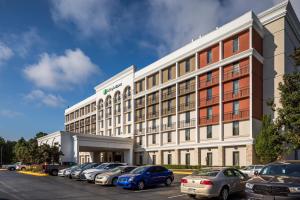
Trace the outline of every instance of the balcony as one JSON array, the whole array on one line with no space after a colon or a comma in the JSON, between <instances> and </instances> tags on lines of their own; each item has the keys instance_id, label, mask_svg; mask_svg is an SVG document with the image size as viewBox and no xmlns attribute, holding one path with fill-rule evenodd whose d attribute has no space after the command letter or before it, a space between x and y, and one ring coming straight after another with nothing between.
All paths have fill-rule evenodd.
<instances>
[{"instance_id":1,"label":"balcony","mask_svg":"<svg viewBox=\"0 0 300 200\"><path fill-rule=\"evenodd\" d=\"M247 109L243 110L241 110L236 113L232 112L230 112L224 113L224 121L231 121L242 120L249 119L249 110Z\"/></svg>"},{"instance_id":2,"label":"balcony","mask_svg":"<svg viewBox=\"0 0 300 200\"><path fill-rule=\"evenodd\" d=\"M245 66L240 66L239 70L231 70L227 72L226 71L223 75L223 82L226 81L232 80L233 79L238 78L242 76L244 76L248 74L249 74L249 65L243 65Z\"/></svg>"},{"instance_id":3,"label":"balcony","mask_svg":"<svg viewBox=\"0 0 300 200\"><path fill-rule=\"evenodd\" d=\"M157 127L148 127L147 132L148 133L155 133L159 132L159 126L155 126Z\"/></svg>"},{"instance_id":4,"label":"balcony","mask_svg":"<svg viewBox=\"0 0 300 200\"><path fill-rule=\"evenodd\" d=\"M195 83L191 84L179 87L179 95L183 95L188 93L195 92Z\"/></svg>"},{"instance_id":5,"label":"balcony","mask_svg":"<svg viewBox=\"0 0 300 200\"><path fill-rule=\"evenodd\" d=\"M247 88L242 88L238 90L234 91L235 90L229 91L224 93L223 97L223 101L228 101L241 98L248 97L249 95L249 87L245 87Z\"/></svg>"},{"instance_id":6,"label":"balcony","mask_svg":"<svg viewBox=\"0 0 300 200\"><path fill-rule=\"evenodd\" d=\"M216 85L219 83L219 76L215 76L210 79L212 80L203 80L199 82L198 87L199 89L203 89L211 86Z\"/></svg>"},{"instance_id":7,"label":"balcony","mask_svg":"<svg viewBox=\"0 0 300 200\"><path fill-rule=\"evenodd\" d=\"M147 115L147 119L149 119L158 118L159 116L159 112L158 111L156 112L148 113Z\"/></svg>"},{"instance_id":8,"label":"balcony","mask_svg":"<svg viewBox=\"0 0 300 200\"><path fill-rule=\"evenodd\" d=\"M151 105L154 104L159 103L159 95L155 95L154 99L151 94L148 98L147 105Z\"/></svg>"},{"instance_id":9,"label":"balcony","mask_svg":"<svg viewBox=\"0 0 300 200\"><path fill-rule=\"evenodd\" d=\"M210 98L203 98L199 100L199 106L200 108L203 107L214 105L219 103L219 95L215 95L217 96L214 96Z\"/></svg>"},{"instance_id":10,"label":"balcony","mask_svg":"<svg viewBox=\"0 0 300 200\"><path fill-rule=\"evenodd\" d=\"M145 101L139 101L135 103L135 108L137 109L145 107Z\"/></svg>"},{"instance_id":11,"label":"balcony","mask_svg":"<svg viewBox=\"0 0 300 200\"><path fill-rule=\"evenodd\" d=\"M143 128L141 129L135 129L135 134L139 135L140 134L144 134L145 133L145 129Z\"/></svg>"},{"instance_id":12,"label":"balcony","mask_svg":"<svg viewBox=\"0 0 300 200\"><path fill-rule=\"evenodd\" d=\"M172 107L170 108L163 108L162 111L162 116L171 115L176 113L176 107Z\"/></svg>"},{"instance_id":13,"label":"balcony","mask_svg":"<svg viewBox=\"0 0 300 200\"><path fill-rule=\"evenodd\" d=\"M182 112L195 109L195 102L189 102L187 103L186 103L179 105L179 112Z\"/></svg>"},{"instance_id":14,"label":"balcony","mask_svg":"<svg viewBox=\"0 0 300 200\"><path fill-rule=\"evenodd\" d=\"M219 123L219 115L213 115L211 116L201 117L199 123L200 126L206 125L215 124Z\"/></svg>"},{"instance_id":15,"label":"balcony","mask_svg":"<svg viewBox=\"0 0 300 200\"><path fill-rule=\"evenodd\" d=\"M176 89L172 90L169 92L162 93L162 101L167 100L173 98L177 97L176 96L176 90L174 90Z\"/></svg>"},{"instance_id":16,"label":"balcony","mask_svg":"<svg viewBox=\"0 0 300 200\"><path fill-rule=\"evenodd\" d=\"M139 115L135 116L135 122L138 122L146 120L144 119L145 117L145 115L142 115L138 116Z\"/></svg>"},{"instance_id":17,"label":"balcony","mask_svg":"<svg viewBox=\"0 0 300 200\"><path fill-rule=\"evenodd\" d=\"M116 115L120 115L121 113L121 109L117 110L119 109L115 110L114 111L115 116Z\"/></svg>"},{"instance_id":18,"label":"balcony","mask_svg":"<svg viewBox=\"0 0 300 200\"><path fill-rule=\"evenodd\" d=\"M191 121L182 120L184 121L179 121L179 128L187 128L195 126L195 121L197 120L194 119L189 120Z\"/></svg>"},{"instance_id":19,"label":"balcony","mask_svg":"<svg viewBox=\"0 0 300 200\"><path fill-rule=\"evenodd\" d=\"M163 128L160 130L165 131L171 131L176 129L176 123L174 122L175 123L167 124L163 124L161 128Z\"/></svg>"}]
</instances>

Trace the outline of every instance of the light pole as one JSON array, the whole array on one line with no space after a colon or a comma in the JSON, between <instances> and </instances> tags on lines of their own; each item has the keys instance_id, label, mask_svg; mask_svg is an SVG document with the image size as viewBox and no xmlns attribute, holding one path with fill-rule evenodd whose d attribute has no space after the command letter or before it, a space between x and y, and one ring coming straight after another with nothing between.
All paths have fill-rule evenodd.
<instances>
[{"instance_id":1,"label":"light pole","mask_svg":"<svg viewBox=\"0 0 300 200\"><path fill-rule=\"evenodd\" d=\"M1 168L2 166L2 155L3 149L3 145L1 145L1 154L0 152L1 158Z\"/></svg>"}]
</instances>

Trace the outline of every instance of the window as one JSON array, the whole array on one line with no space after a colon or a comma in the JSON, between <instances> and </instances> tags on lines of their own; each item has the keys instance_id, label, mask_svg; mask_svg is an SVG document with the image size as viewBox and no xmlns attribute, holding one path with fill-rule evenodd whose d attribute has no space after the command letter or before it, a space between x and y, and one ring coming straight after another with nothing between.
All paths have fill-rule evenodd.
<instances>
[{"instance_id":1,"label":"window","mask_svg":"<svg viewBox=\"0 0 300 200\"><path fill-rule=\"evenodd\" d=\"M190 70L190 59L187 59L185 62L185 72L189 72Z\"/></svg>"},{"instance_id":2,"label":"window","mask_svg":"<svg viewBox=\"0 0 300 200\"><path fill-rule=\"evenodd\" d=\"M152 164L155 165L156 165L156 155L152 155Z\"/></svg>"},{"instance_id":3,"label":"window","mask_svg":"<svg viewBox=\"0 0 300 200\"><path fill-rule=\"evenodd\" d=\"M170 165L172 164L172 154L168 154L167 157L167 164Z\"/></svg>"},{"instance_id":4,"label":"window","mask_svg":"<svg viewBox=\"0 0 300 200\"><path fill-rule=\"evenodd\" d=\"M207 110L207 119L212 119L212 107L208 107Z\"/></svg>"},{"instance_id":5,"label":"window","mask_svg":"<svg viewBox=\"0 0 300 200\"><path fill-rule=\"evenodd\" d=\"M234 95L238 95L239 91L239 80L234 80L233 83L233 93Z\"/></svg>"},{"instance_id":6,"label":"window","mask_svg":"<svg viewBox=\"0 0 300 200\"><path fill-rule=\"evenodd\" d=\"M131 125L128 125L128 134L131 133Z\"/></svg>"},{"instance_id":7,"label":"window","mask_svg":"<svg viewBox=\"0 0 300 200\"><path fill-rule=\"evenodd\" d=\"M233 152L233 166L239 166L239 153L240 152L237 151Z\"/></svg>"},{"instance_id":8,"label":"window","mask_svg":"<svg viewBox=\"0 0 300 200\"><path fill-rule=\"evenodd\" d=\"M239 134L239 122L238 121L234 121L233 124L233 136L238 136Z\"/></svg>"},{"instance_id":9,"label":"window","mask_svg":"<svg viewBox=\"0 0 300 200\"><path fill-rule=\"evenodd\" d=\"M121 122L121 118L120 114L117 118L117 123L120 124Z\"/></svg>"},{"instance_id":10,"label":"window","mask_svg":"<svg viewBox=\"0 0 300 200\"><path fill-rule=\"evenodd\" d=\"M109 126L111 126L112 122L111 117L109 120L108 118Z\"/></svg>"},{"instance_id":11,"label":"window","mask_svg":"<svg viewBox=\"0 0 300 200\"><path fill-rule=\"evenodd\" d=\"M190 100L190 95L186 95L185 98L185 106L189 106Z\"/></svg>"},{"instance_id":12,"label":"window","mask_svg":"<svg viewBox=\"0 0 300 200\"><path fill-rule=\"evenodd\" d=\"M169 96L172 92L172 88L170 86L168 89L168 94Z\"/></svg>"},{"instance_id":13,"label":"window","mask_svg":"<svg viewBox=\"0 0 300 200\"><path fill-rule=\"evenodd\" d=\"M208 64L212 62L212 51L210 48L207 52L207 64Z\"/></svg>"},{"instance_id":14,"label":"window","mask_svg":"<svg viewBox=\"0 0 300 200\"><path fill-rule=\"evenodd\" d=\"M186 112L185 115L186 123L190 123L190 112Z\"/></svg>"},{"instance_id":15,"label":"window","mask_svg":"<svg viewBox=\"0 0 300 200\"><path fill-rule=\"evenodd\" d=\"M156 75L153 75L152 78L152 85L155 86L156 84Z\"/></svg>"},{"instance_id":16,"label":"window","mask_svg":"<svg viewBox=\"0 0 300 200\"><path fill-rule=\"evenodd\" d=\"M233 104L233 113L234 115L238 115L239 113L239 101L234 101Z\"/></svg>"},{"instance_id":17,"label":"window","mask_svg":"<svg viewBox=\"0 0 300 200\"><path fill-rule=\"evenodd\" d=\"M212 98L212 88L208 88L210 89L207 89L207 100L211 100Z\"/></svg>"},{"instance_id":18,"label":"window","mask_svg":"<svg viewBox=\"0 0 300 200\"><path fill-rule=\"evenodd\" d=\"M127 101L127 106L129 110L131 107L131 101L129 101L131 100Z\"/></svg>"},{"instance_id":19,"label":"window","mask_svg":"<svg viewBox=\"0 0 300 200\"><path fill-rule=\"evenodd\" d=\"M156 135L154 133L152 136L152 144L156 144Z\"/></svg>"},{"instance_id":20,"label":"window","mask_svg":"<svg viewBox=\"0 0 300 200\"><path fill-rule=\"evenodd\" d=\"M142 86L142 81L140 81L139 84L139 91L142 91L143 85Z\"/></svg>"},{"instance_id":21,"label":"window","mask_svg":"<svg viewBox=\"0 0 300 200\"><path fill-rule=\"evenodd\" d=\"M108 130L108 135L111 136L111 129Z\"/></svg>"},{"instance_id":22,"label":"window","mask_svg":"<svg viewBox=\"0 0 300 200\"><path fill-rule=\"evenodd\" d=\"M156 127L156 120L154 120L156 119L152 120L152 129L155 129Z\"/></svg>"},{"instance_id":23,"label":"window","mask_svg":"<svg viewBox=\"0 0 300 200\"><path fill-rule=\"evenodd\" d=\"M185 141L190 141L190 129L185 129Z\"/></svg>"},{"instance_id":24,"label":"window","mask_svg":"<svg viewBox=\"0 0 300 200\"><path fill-rule=\"evenodd\" d=\"M129 113L131 112L127 113L128 121L131 121L131 113Z\"/></svg>"},{"instance_id":25,"label":"window","mask_svg":"<svg viewBox=\"0 0 300 200\"><path fill-rule=\"evenodd\" d=\"M212 138L212 125L208 125L210 126L207 126L207 137L208 139Z\"/></svg>"},{"instance_id":26,"label":"window","mask_svg":"<svg viewBox=\"0 0 300 200\"><path fill-rule=\"evenodd\" d=\"M167 141L168 143L172 142L172 134L173 133L169 132L167 134Z\"/></svg>"},{"instance_id":27,"label":"window","mask_svg":"<svg viewBox=\"0 0 300 200\"><path fill-rule=\"evenodd\" d=\"M211 72L207 72L207 82L211 82L212 80L212 72L210 71Z\"/></svg>"},{"instance_id":28,"label":"window","mask_svg":"<svg viewBox=\"0 0 300 200\"><path fill-rule=\"evenodd\" d=\"M234 36L233 43L233 53L237 52L239 49L239 38L237 35L235 38Z\"/></svg>"},{"instance_id":29,"label":"window","mask_svg":"<svg viewBox=\"0 0 300 200\"><path fill-rule=\"evenodd\" d=\"M167 70L168 76L168 80L172 79L172 68L168 68Z\"/></svg>"},{"instance_id":30,"label":"window","mask_svg":"<svg viewBox=\"0 0 300 200\"><path fill-rule=\"evenodd\" d=\"M139 123L139 131L142 132L142 123Z\"/></svg>"},{"instance_id":31,"label":"window","mask_svg":"<svg viewBox=\"0 0 300 200\"><path fill-rule=\"evenodd\" d=\"M152 114L155 115L156 115L156 107L154 106L152 106Z\"/></svg>"},{"instance_id":32,"label":"window","mask_svg":"<svg viewBox=\"0 0 300 200\"><path fill-rule=\"evenodd\" d=\"M152 101L155 102L156 100L156 94L154 93L152 93Z\"/></svg>"},{"instance_id":33,"label":"window","mask_svg":"<svg viewBox=\"0 0 300 200\"><path fill-rule=\"evenodd\" d=\"M143 155L141 153L139 156L139 161L140 165L143 165Z\"/></svg>"},{"instance_id":34,"label":"window","mask_svg":"<svg viewBox=\"0 0 300 200\"><path fill-rule=\"evenodd\" d=\"M168 127L171 127L172 123L172 116L168 116L168 123L167 121L168 125L167 123Z\"/></svg>"},{"instance_id":35,"label":"window","mask_svg":"<svg viewBox=\"0 0 300 200\"><path fill-rule=\"evenodd\" d=\"M169 112L171 110L172 100L169 100L167 103L167 108Z\"/></svg>"},{"instance_id":36,"label":"window","mask_svg":"<svg viewBox=\"0 0 300 200\"><path fill-rule=\"evenodd\" d=\"M208 166L212 166L212 153L210 152L207 153L206 162L207 167Z\"/></svg>"},{"instance_id":37,"label":"window","mask_svg":"<svg viewBox=\"0 0 300 200\"><path fill-rule=\"evenodd\" d=\"M185 161L186 163L184 164L189 165L190 165L190 153L186 153L185 156Z\"/></svg>"},{"instance_id":38,"label":"window","mask_svg":"<svg viewBox=\"0 0 300 200\"><path fill-rule=\"evenodd\" d=\"M240 68L239 63L235 63L234 65L233 63L233 68L232 73L235 74L239 74L240 70Z\"/></svg>"},{"instance_id":39,"label":"window","mask_svg":"<svg viewBox=\"0 0 300 200\"><path fill-rule=\"evenodd\" d=\"M142 146L143 141L141 136L140 138L139 136L139 145Z\"/></svg>"}]
</instances>

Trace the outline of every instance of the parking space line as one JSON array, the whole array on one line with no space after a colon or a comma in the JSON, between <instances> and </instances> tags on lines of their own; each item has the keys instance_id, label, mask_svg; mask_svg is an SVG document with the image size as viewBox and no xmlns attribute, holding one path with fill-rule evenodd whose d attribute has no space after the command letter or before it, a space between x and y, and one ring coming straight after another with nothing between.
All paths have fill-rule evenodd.
<instances>
[{"instance_id":1,"label":"parking space line","mask_svg":"<svg viewBox=\"0 0 300 200\"><path fill-rule=\"evenodd\" d=\"M168 197L168 199L176 198L184 196L186 196L186 194L179 194L181 195L177 195Z\"/></svg>"}]
</instances>

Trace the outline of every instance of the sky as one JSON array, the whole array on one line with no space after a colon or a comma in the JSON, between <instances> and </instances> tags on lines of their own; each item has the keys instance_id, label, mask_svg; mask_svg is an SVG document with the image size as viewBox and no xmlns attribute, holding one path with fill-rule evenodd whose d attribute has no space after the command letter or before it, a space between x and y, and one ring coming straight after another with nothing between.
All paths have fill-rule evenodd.
<instances>
[{"instance_id":1,"label":"sky","mask_svg":"<svg viewBox=\"0 0 300 200\"><path fill-rule=\"evenodd\" d=\"M250 10L258 13L273 6L282 0L155 0L38 0L0 0L0 136L10 140L16 140L21 137L30 138L40 131L48 133L64 129L64 109L94 94L94 87L103 81L131 65L135 65L139 69L149 64L188 43L201 35L209 32ZM291 0L296 12L300 14L300 0Z\"/></svg>"}]
</instances>

